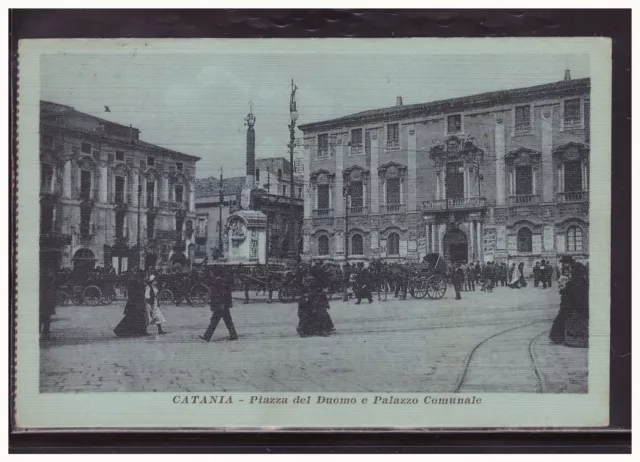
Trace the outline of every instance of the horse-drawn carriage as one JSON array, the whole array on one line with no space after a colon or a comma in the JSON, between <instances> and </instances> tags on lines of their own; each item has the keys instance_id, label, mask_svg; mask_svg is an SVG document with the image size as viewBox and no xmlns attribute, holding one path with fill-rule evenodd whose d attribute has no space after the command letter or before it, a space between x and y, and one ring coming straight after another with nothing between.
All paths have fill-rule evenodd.
<instances>
[{"instance_id":1,"label":"horse-drawn carriage","mask_svg":"<svg viewBox=\"0 0 640 462\"><path fill-rule=\"evenodd\" d=\"M117 278L115 275L105 274L99 271L77 272L63 270L57 275L56 302L58 306L69 304L84 305L94 306L104 304L110 304L114 299L116 295L114 287L117 282Z\"/></svg>"},{"instance_id":2,"label":"horse-drawn carriage","mask_svg":"<svg viewBox=\"0 0 640 462\"><path fill-rule=\"evenodd\" d=\"M190 272L171 272L158 275L158 292L157 299L159 305L180 305L183 301L192 306L204 306L209 302L210 296L207 280L207 273L204 271L192 271Z\"/></svg>"},{"instance_id":3,"label":"horse-drawn carriage","mask_svg":"<svg viewBox=\"0 0 640 462\"><path fill-rule=\"evenodd\" d=\"M430 253L425 256L422 263L419 265L410 277L408 283L408 291L414 298L421 299L427 296L432 299L440 299L445 295L447 288L447 267L446 263L441 255L437 253Z\"/></svg>"}]
</instances>

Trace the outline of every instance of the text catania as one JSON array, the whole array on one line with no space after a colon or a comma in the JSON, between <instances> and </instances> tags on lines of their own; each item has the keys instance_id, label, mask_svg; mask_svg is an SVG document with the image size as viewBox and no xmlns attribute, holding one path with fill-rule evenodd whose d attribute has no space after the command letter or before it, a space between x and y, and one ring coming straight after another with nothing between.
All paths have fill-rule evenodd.
<instances>
[{"instance_id":1,"label":"text catania","mask_svg":"<svg viewBox=\"0 0 640 462\"><path fill-rule=\"evenodd\" d=\"M180 404L233 404L232 396L221 396L223 395L216 396L198 395L188 396L184 396L176 395L173 399L173 403Z\"/></svg>"}]
</instances>

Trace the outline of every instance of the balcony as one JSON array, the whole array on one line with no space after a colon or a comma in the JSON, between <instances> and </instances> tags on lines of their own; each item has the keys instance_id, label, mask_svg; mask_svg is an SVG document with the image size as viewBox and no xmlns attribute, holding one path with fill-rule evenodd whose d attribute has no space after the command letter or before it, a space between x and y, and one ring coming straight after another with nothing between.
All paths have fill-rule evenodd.
<instances>
[{"instance_id":1,"label":"balcony","mask_svg":"<svg viewBox=\"0 0 640 462\"><path fill-rule=\"evenodd\" d=\"M326 209L315 209L313 212L313 216L317 218L320 217L325 217L332 216L333 214L333 209L328 208Z\"/></svg>"},{"instance_id":2,"label":"balcony","mask_svg":"<svg viewBox=\"0 0 640 462\"><path fill-rule=\"evenodd\" d=\"M349 215L355 216L358 215L367 215L368 213L368 208L363 206L351 206L353 207L349 207Z\"/></svg>"},{"instance_id":3,"label":"balcony","mask_svg":"<svg viewBox=\"0 0 640 462\"><path fill-rule=\"evenodd\" d=\"M459 210L478 209L486 208L486 198L482 197L472 197L468 198L453 198L429 201L424 201L422 204L422 210L425 211Z\"/></svg>"},{"instance_id":4,"label":"balcony","mask_svg":"<svg viewBox=\"0 0 640 462\"><path fill-rule=\"evenodd\" d=\"M565 192L557 193L557 202L561 203L580 202L584 202L588 200L588 191L573 191L571 192Z\"/></svg>"},{"instance_id":5,"label":"balcony","mask_svg":"<svg viewBox=\"0 0 640 462\"><path fill-rule=\"evenodd\" d=\"M526 205L539 204L541 201L539 195L518 195L514 196L509 196L509 205L512 206Z\"/></svg>"},{"instance_id":6,"label":"balcony","mask_svg":"<svg viewBox=\"0 0 640 462\"><path fill-rule=\"evenodd\" d=\"M388 213L404 213L406 210L406 206L403 204L388 204L382 206L383 212Z\"/></svg>"}]
</instances>

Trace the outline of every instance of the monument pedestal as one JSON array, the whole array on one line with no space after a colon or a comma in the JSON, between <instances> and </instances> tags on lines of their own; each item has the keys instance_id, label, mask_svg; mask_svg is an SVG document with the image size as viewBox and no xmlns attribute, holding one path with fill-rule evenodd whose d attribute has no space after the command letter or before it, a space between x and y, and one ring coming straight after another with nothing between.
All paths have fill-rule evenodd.
<instances>
[{"instance_id":1,"label":"monument pedestal","mask_svg":"<svg viewBox=\"0 0 640 462\"><path fill-rule=\"evenodd\" d=\"M267 218L265 214L259 211L247 210L244 210L233 213L227 220L228 237L228 253L226 261L229 264L266 264L267 248Z\"/></svg>"}]
</instances>

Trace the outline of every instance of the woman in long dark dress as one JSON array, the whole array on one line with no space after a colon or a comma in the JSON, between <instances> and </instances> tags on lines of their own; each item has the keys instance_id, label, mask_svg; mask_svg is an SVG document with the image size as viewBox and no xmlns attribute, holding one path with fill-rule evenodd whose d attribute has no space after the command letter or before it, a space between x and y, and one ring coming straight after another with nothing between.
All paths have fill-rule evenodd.
<instances>
[{"instance_id":1,"label":"woman in long dark dress","mask_svg":"<svg viewBox=\"0 0 640 462\"><path fill-rule=\"evenodd\" d=\"M145 291L142 274L138 272L132 272L128 287L128 297L124 312L124 317L113 332L119 337L134 337L147 335L148 315L144 297Z\"/></svg>"},{"instance_id":2,"label":"woman in long dark dress","mask_svg":"<svg viewBox=\"0 0 640 462\"><path fill-rule=\"evenodd\" d=\"M560 260L567 274L563 274L558 281L561 297L561 301L559 313L554 320L550 334L551 342L571 347L588 347L588 326L589 318L588 279L585 266L575 261L570 257L565 256Z\"/></svg>"},{"instance_id":3,"label":"woman in long dark dress","mask_svg":"<svg viewBox=\"0 0 640 462\"><path fill-rule=\"evenodd\" d=\"M335 331L334 325L328 311L330 307L324 290L322 281L312 276L306 276L303 280L303 295L300 299L298 309L299 323L297 329L298 334L302 337L315 336L327 336Z\"/></svg>"}]
</instances>

